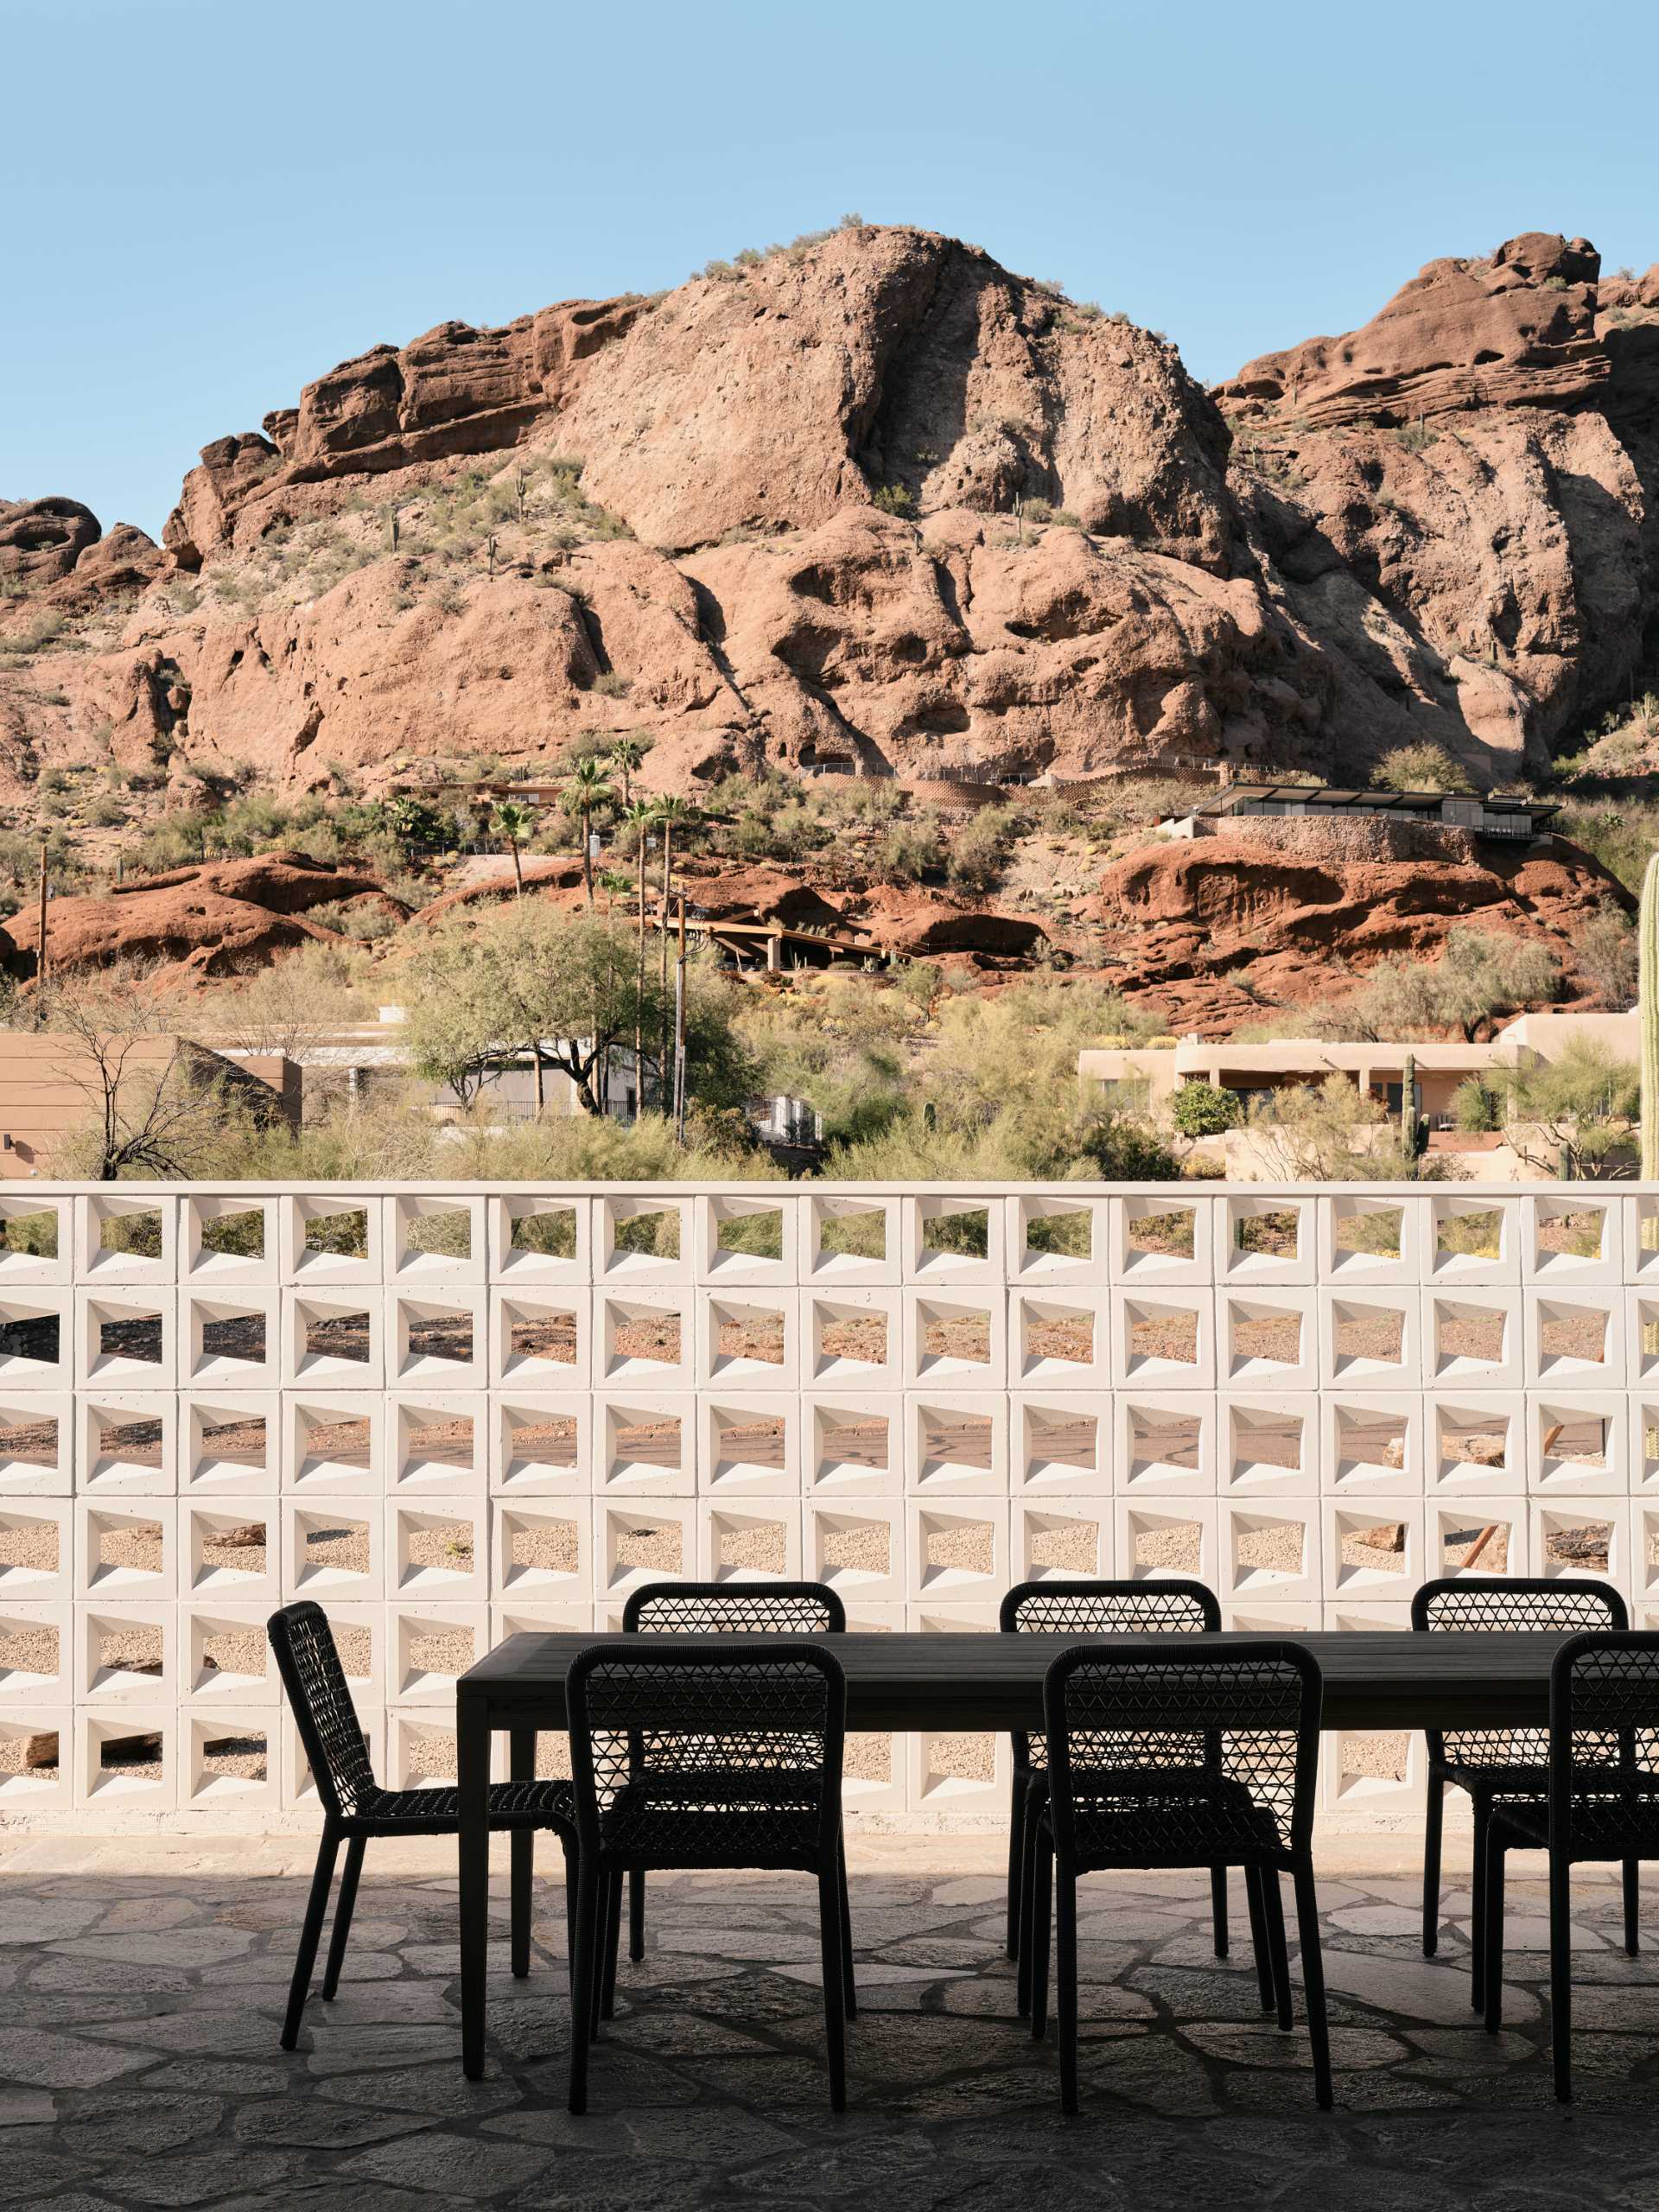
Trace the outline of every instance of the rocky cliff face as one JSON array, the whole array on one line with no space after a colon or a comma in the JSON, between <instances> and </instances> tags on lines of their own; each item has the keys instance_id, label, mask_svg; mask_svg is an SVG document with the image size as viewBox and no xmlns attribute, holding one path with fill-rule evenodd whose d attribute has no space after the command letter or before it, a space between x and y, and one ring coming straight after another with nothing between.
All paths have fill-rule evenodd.
<instances>
[{"instance_id":1,"label":"rocky cliff face","mask_svg":"<svg viewBox=\"0 0 1659 2212\"><path fill-rule=\"evenodd\" d=\"M1215 760L1354 774L1393 744L1432 738L1493 782L1542 763L1560 733L1616 699L1659 652L1659 274L1601 283L1593 247L1528 234L1483 262L1433 262L1363 330L1266 357L1208 396L1165 340L1011 275L973 247L913 229L852 227L654 298L561 304L494 331L452 323L341 365L252 431L206 447L158 547L63 499L0 507L0 798L22 802L43 765L109 753L125 766L248 764L285 785L324 786L343 768L368 786L448 755L556 758L581 734L638 728L655 739L646 783L683 786L735 765L844 757L911 779L972 766L1080 777Z\"/></svg>"}]
</instances>

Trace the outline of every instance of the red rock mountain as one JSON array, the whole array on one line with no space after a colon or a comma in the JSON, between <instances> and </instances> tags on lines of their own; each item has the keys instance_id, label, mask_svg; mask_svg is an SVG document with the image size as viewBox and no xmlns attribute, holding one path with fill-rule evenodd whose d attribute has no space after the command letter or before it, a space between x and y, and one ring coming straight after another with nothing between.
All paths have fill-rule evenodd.
<instances>
[{"instance_id":1,"label":"red rock mountain","mask_svg":"<svg viewBox=\"0 0 1659 2212\"><path fill-rule=\"evenodd\" d=\"M251 430L207 445L158 546L63 498L0 506L0 799L24 803L42 766L111 754L129 767L251 766L285 786L326 787L342 769L367 789L444 756L556 757L581 734L635 728L654 738L646 784L682 786L737 764L849 755L910 779L971 766L1079 776L1217 760L1353 774L1395 744L1433 739L1493 782L1542 763L1560 735L1619 698L1659 655L1659 275L1603 282L1587 243L1529 233L1484 260L1433 262L1363 330L1269 355L1207 395L1165 340L1009 273L974 247L911 228L853 226L652 297L560 304L493 331L454 323L340 365Z\"/></svg>"}]
</instances>

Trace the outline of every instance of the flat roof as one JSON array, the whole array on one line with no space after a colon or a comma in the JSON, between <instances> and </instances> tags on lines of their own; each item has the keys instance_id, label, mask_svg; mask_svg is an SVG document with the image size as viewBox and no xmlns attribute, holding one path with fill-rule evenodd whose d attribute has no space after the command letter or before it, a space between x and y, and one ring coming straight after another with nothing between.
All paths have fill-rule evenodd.
<instances>
[{"instance_id":1,"label":"flat roof","mask_svg":"<svg viewBox=\"0 0 1659 2212\"><path fill-rule=\"evenodd\" d=\"M1523 814L1535 819L1551 817L1560 811L1557 804L1473 793L1445 793L1435 791L1408 791L1276 783L1234 783L1193 806L1194 814L1211 815L1230 812L1238 803L1288 802L1317 803L1334 807L1379 811L1393 809L1437 810L1446 798L1472 800L1488 812Z\"/></svg>"}]
</instances>

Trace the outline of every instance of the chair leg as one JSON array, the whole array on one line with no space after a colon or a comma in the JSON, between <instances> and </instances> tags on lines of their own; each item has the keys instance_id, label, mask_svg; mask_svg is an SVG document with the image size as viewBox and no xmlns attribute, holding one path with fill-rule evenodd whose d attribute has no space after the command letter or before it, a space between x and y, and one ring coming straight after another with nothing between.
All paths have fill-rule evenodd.
<instances>
[{"instance_id":1,"label":"chair leg","mask_svg":"<svg viewBox=\"0 0 1659 2212\"><path fill-rule=\"evenodd\" d=\"M1445 1784L1437 1773L1430 1772L1427 1801L1423 1865L1422 1952L1427 1958L1437 1955L1445 1793Z\"/></svg>"},{"instance_id":2,"label":"chair leg","mask_svg":"<svg viewBox=\"0 0 1659 2212\"><path fill-rule=\"evenodd\" d=\"M512 1829L510 1839L511 1870L511 1970L515 1978L527 1978L530 1972L531 1930L532 1900L534 1832L527 1827Z\"/></svg>"},{"instance_id":3,"label":"chair leg","mask_svg":"<svg viewBox=\"0 0 1659 2212\"><path fill-rule=\"evenodd\" d=\"M1006 1953L1010 1961L1020 1957L1022 1904L1025 1891L1024 1782L1020 1773L1015 1772L1011 1785L1007 1862Z\"/></svg>"},{"instance_id":4,"label":"chair leg","mask_svg":"<svg viewBox=\"0 0 1659 2212\"><path fill-rule=\"evenodd\" d=\"M1333 2102L1329 2037L1315 1880L1311 1861L1304 1859L1294 1867L1294 1877L1302 1974L1313 2056L1317 2102L1320 2109L1330 2110ZM1276 1892L1279 1883L1275 1873L1271 1878Z\"/></svg>"},{"instance_id":5,"label":"chair leg","mask_svg":"<svg viewBox=\"0 0 1659 2212\"><path fill-rule=\"evenodd\" d=\"M638 1963L644 1960L645 1943L645 1876L643 1869L632 1869L630 1873L629 1956L632 1962Z\"/></svg>"},{"instance_id":6,"label":"chair leg","mask_svg":"<svg viewBox=\"0 0 1659 2212\"><path fill-rule=\"evenodd\" d=\"M837 1870L844 2011L848 2020L857 2018L857 2005L850 1910L844 1842L844 1837L837 1841Z\"/></svg>"},{"instance_id":7,"label":"chair leg","mask_svg":"<svg viewBox=\"0 0 1659 2212\"><path fill-rule=\"evenodd\" d=\"M1042 2041L1046 2031L1047 1985L1051 1936L1051 1893L1053 1863L1052 1846L1039 1827L1033 1839L1030 1921L1022 1956L1029 1955L1030 2031L1033 2040Z\"/></svg>"},{"instance_id":8,"label":"chair leg","mask_svg":"<svg viewBox=\"0 0 1659 2212\"><path fill-rule=\"evenodd\" d=\"M1294 2026L1287 1947L1280 1873L1275 1867L1264 1866L1261 1872L1263 1912L1273 1970L1277 2027L1287 2032Z\"/></svg>"},{"instance_id":9,"label":"chair leg","mask_svg":"<svg viewBox=\"0 0 1659 2212\"><path fill-rule=\"evenodd\" d=\"M613 1886L623 1878L620 1872L606 1869L599 1873L594 1933L594 1959L593 1975L589 1989L588 2014L590 2035L596 2041L599 2037L601 2019L610 1913L610 1897Z\"/></svg>"},{"instance_id":10,"label":"chair leg","mask_svg":"<svg viewBox=\"0 0 1659 2212\"><path fill-rule=\"evenodd\" d=\"M601 2018L607 2021L613 2018L623 1891L622 1875L620 1870L613 1874L608 1894L605 1958L601 2003Z\"/></svg>"},{"instance_id":11,"label":"chair leg","mask_svg":"<svg viewBox=\"0 0 1659 2212\"><path fill-rule=\"evenodd\" d=\"M338 1832L327 1827L321 1840L302 1926L283 2027L279 2038L282 2049L291 2051L296 2047L298 2033L325 1916L340 1841Z\"/></svg>"},{"instance_id":12,"label":"chair leg","mask_svg":"<svg viewBox=\"0 0 1659 2212\"><path fill-rule=\"evenodd\" d=\"M1245 1889L1254 1958L1255 1962L1262 2011L1266 2013L1275 2010L1276 1987L1262 1899L1262 1878L1261 1869L1254 1865L1244 1867Z\"/></svg>"},{"instance_id":13,"label":"chair leg","mask_svg":"<svg viewBox=\"0 0 1659 2212\"><path fill-rule=\"evenodd\" d=\"M1626 1955L1634 1958L1639 1954L1640 1861L1637 1858L1625 1859L1623 1867L1624 1942Z\"/></svg>"},{"instance_id":14,"label":"chair leg","mask_svg":"<svg viewBox=\"0 0 1659 2212\"><path fill-rule=\"evenodd\" d=\"M1556 2099L1562 2103L1572 2101L1571 2068L1571 1919L1570 1865L1563 1853L1551 1850L1549 1869L1550 1967L1551 2002L1550 2031Z\"/></svg>"},{"instance_id":15,"label":"chair leg","mask_svg":"<svg viewBox=\"0 0 1659 2212\"><path fill-rule=\"evenodd\" d=\"M1226 1866L1215 1866L1211 1871L1214 1956L1224 1961L1229 1956L1230 1946L1228 1875Z\"/></svg>"},{"instance_id":16,"label":"chair leg","mask_svg":"<svg viewBox=\"0 0 1659 2212\"><path fill-rule=\"evenodd\" d=\"M1482 1998L1484 2028L1494 2034L1502 2027L1505 1938L1504 1935L1506 1853L1501 1832L1495 1823L1489 1826L1484 1845L1484 1915L1482 1956L1484 1980Z\"/></svg>"},{"instance_id":17,"label":"chair leg","mask_svg":"<svg viewBox=\"0 0 1659 2212\"><path fill-rule=\"evenodd\" d=\"M839 2113L846 2108L845 2061L845 1984L842 1941L840 1886L835 1869L825 1868L819 1874L821 1963L831 2109Z\"/></svg>"},{"instance_id":18,"label":"chair leg","mask_svg":"<svg viewBox=\"0 0 1659 2212\"><path fill-rule=\"evenodd\" d=\"M324 2000L332 2000L336 1995L346 1952L367 1839L355 1835L347 1844L346 1861L336 1900L321 1993Z\"/></svg>"},{"instance_id":19,"label":"chair leg","mask_svg":"<svg viewBox=\"0 0 1659 2212\"><path fill-rule=\"evenodd\" d=\"M1022 1822L1021 1916L1017 1953L1016 2009L1019 2018L1028 2017L1031 2001L1031 1942L1035 1917L1034 1895L1037 1878L1038 1836L1043 1802L1041 1790L1033 1786L1027 1786Z\"/></svg>"},{"instance_id":20,"label":"chair leg","mask_svg":"<svg viewBox=\"0 0 1659 2212\"><path fill-rule=\"evenodd\" d=\"M574 2115L586 2113L589 2044L597 1992L603 1878L598 1866L577 1863L574 1981L571 2010L569 2109Z\"/></svg>"},{"instance_id":21,"label":"chair leg","mask_svg":"<svg viewBox=\"0 0 1659 2212\"><path fill-rule=\"evenodd\" d=\"M1478 2012L1484 2006L1485 1981L1484 1951L1487 1912L1486 1887L1488 1868L1487 1838L1490 1824L1490 1813L1484 1798L1478 1794L1473 1796L1473 1847L1471 1886L1471 2005Z\"/></svg>"},{"instance_id":22,"label":"chair leg","mask_svg":"<svg viewBox=\"0 0 1659 2212\"><path fill-rule=\"evenodd\" d=\"M1056 2005L1060 2055L1062 2113L1071 2115L1078 2111L1077 1876L1068 1865L1056 1869Z\"/></svg>"},{"instance_id":23,"label":"chair leg","mask_svg":"<svg viewBox=\"0 0 1659 2212\"><path fill-rule=\"evenodd\" d=\"M561 1840L564 1861L564 1879L567 1946L567 1974L573 1989L575 1975L577 1897L577 1848L574 1839L567 1834L561 1834Z\"/></svg>"}]
</instances>

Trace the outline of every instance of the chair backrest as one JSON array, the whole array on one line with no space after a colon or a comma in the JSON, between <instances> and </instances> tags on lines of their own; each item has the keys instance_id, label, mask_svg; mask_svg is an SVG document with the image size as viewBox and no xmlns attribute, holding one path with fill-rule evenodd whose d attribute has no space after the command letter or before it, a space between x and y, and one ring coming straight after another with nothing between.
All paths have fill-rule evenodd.
<instances>
[{"instance_id":1,"label":"chair backrest","mask_svg":"<svg viewBox=\"0 0 1659 2212\"><path fill-rule=\"evenodd\" d=\"M315 1602L299 1601L277 1611L268 1621L268 1633L279 1673L325 1812L334 1818L349 1817L363 1810L377 1788L362 1732L326 1613Z\"/></svg>"},{"instance_id":2,"label":"chair backrest","mask_svg":"<svg viewBox=\"0 0 1659 2212\"><path fill-rule=\"evenodd\" d=\"M1659 1819L1659 1631L1579 1634L1560 1649L1552 1663L1548 1760L1552 1843L1611 1841L1617 1847L1617 1826L1636 1815L1649 1834Z\"/></svg>"},{"instance_id":3,"label":"chair backrest","mask_svg":"<svg viewBox=\"0 0 1659 2212\"><path fill-rule=\"evenodd\" d=\"M845 1607L837 1592L816 1582L737 1584L727 1582L663 1581L641 1586L628 1595L623 1610L623 1632L716 1634L739 1632L789 1636L843 1633L846 1627Z\"/></svg>"},{"instance_id":4,"label":"chair backrest","mask_svg":"<svg viewBox=\"0 0 1659 2212\"><path fill-rule=\"evenodd\" d=\"M1217 1840L1244 1852L1267 1850L1286 1854L1308 1847L1315 1808L1323 1681L1318 1663L1305 1645L1277 1640L1197 1649L1177 1637L1127 1637L1076 1646L1055 1658L1045 1678L1045 1707L1052 1814L1057 1846L1071 1853L1109 1847L1114 1822L1133 1819L1137 1838L1176 1864L1209 1864ZM1191 1862L1179 1856L1189 1841L1198 1853Z\"/></svg>"},{"instance_id":5,"label":"chair backrest","mask_svg":"<svg viewBox=\"0 0 1659 2212\"><path fill-rule=\"evenodd\" d=\"M709 1831L712 1814L753 1856L705 1863L767 1863L769 1850L798 1855L803 1802L810 1806L814 1851L831 1852L838 1834L845 1731L846 1682L840 1665L826 1648L801 1639L757 1638L741 1646L711 1637L673 1637L607 1639L580 1652L567 1675L566 1698L578 1838L582 1852L605 1847L625 1855L635 1841L673 1846L675 1813L681 1812L688 1849Z\"/></svg>"},{"instance_id":6,"label":"chair backrest","mask_svg":"<svg viewBox=\"0 0 1659 2212\"><path fill-rule=\"evenodd\" d=\"M1496 1631L1624 1631L1629 1624L1624 1598L1609 1584L1590 1578L1555 1579L1495 1576L1448 1576L1424 1582L1411 1600L1411 1625L1415 1631L1477 1633ZM1476 1768L1513 1765L1546 1766L1549 1753L1549 1737L1544 1729L1426 1731L1430 1763Z\"/></svg>"},{"instance_id":7,"label":"chair backrest","mask_svg":"<svg viewBox=\"0 0 1659 2212\"><path fill-rule=\"evenodd\" d=\"M1003 1632L1052 1633L1087 1636L1128 1633L1143 1635L1219 1631L1222 1625L1219 1601L1210 1587L1196 1579L1173 1577L1154 1580L1059 1580L1023 1582L1010 1588L1001 1601L999 1628ZM1033 1745L1028 1731L1011 1732L1015 1767L1029 1768L1041 1763L1040 1741Z\"/></svg>"}]
</instances>

